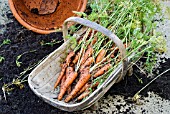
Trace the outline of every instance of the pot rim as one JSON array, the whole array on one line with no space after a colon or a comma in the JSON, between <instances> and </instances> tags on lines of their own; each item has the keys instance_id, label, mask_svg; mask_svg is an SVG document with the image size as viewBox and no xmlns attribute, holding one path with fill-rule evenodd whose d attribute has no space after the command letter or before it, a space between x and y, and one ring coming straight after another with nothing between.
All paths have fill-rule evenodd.
<instances>
[{"instance_id":1,"label":"pot rim","mask_svg":"<svg viewBox=\"0 0 170 114\"><path fill-rule=\"evenodd\" d=\"M58 31L56 29L50 30L46 30L37 28L32 26L21 18L16 9L14 5L13 0L8 0L8 3L12 13L13 13L14 17L16 18L18 22L29 30L33 31L40 34L49 34L54 32L60 32L63 30L59 29ZM82 0L84 1L81 9L79 10L82 12L84 12L86 8L87 2L87 0Z\"/></svg>"}]
</instances>

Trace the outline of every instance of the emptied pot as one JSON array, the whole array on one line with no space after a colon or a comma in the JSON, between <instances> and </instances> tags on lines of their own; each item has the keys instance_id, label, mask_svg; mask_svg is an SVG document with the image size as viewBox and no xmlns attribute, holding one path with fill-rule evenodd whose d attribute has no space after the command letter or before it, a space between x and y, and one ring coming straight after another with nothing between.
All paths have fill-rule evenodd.
<instances>
[{"instance_id":1,"label":"emptied pot","mask_svg":"<svg viewBox=\"0 0 170 114\"><path fill-rule=\"evenodd\" d=\"M8 0L10 8L15 18L24 26L28 29L41 34L48 34L54 32L56 32L56 28L57 29L63 28L62 27L63 22L69 17L74 16L76 15L71 11L85 12L84 11L86 8L87 0Z\"/></svg>"}]
</instances>

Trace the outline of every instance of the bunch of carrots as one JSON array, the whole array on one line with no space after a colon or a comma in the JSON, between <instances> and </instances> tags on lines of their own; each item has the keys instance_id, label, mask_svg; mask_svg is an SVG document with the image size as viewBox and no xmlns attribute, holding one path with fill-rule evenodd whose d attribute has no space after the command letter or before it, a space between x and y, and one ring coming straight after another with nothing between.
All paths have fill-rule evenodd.
<instances>
[{"instance_id":1,"label":"bunch of carrots","mask_svg":"<svg viewBox=\"0 0 170 114\"><path fill-rule=\"evenodd\" d=\"M61 71L58 77L54 87L55 89L58 85L60 89L60 91L58 95L58 100L62 100L65 96L67 97L63 101L68 102L74 99L80 101L85 98L97 88L102 83L101 79L106 79L109 74L109 70L113 70L112 67L115 63L120 61L120 57L118 51L119 50L115 45L109 38L99 39L96 36L100 34L95 31L89 29L86 33L82 35L82 36L77 42L77 47L69 52L63 63L61 63Z\"/></svg>"},{"instance_id":2,"label":"bunch of carrots","mask_svg":"<svg viewBox=\"0 0 170 114\"><path fill-rule=\"evenodd\" d=\"M118 47L114 43L114 42L102 34L90 29L88 29L81 37L76 40L76 47L70 51L65 59L61 64L61 71L58 77L54 88L59 87L60 91L58 95L58 100L63 100L63 98L66 103L74 99L80 101L90 95L94 91L109 77L116 67L116 66L120 64L122 59L120 56ZM136 62L145 53L147 59L143 66L147 71L151 72L154 67L156 55L155 46L161 44L154 43L157 39L158 35L152 32L155 28L154 19L155 14L159 13L160 9L158 3L152 0L117 0L113 1L107 0L90 0L90 7L93 9L90 15L83 14L86 18L92 21L97 23L113 32L121 39L125 46L126 50L126 57L129 57L130 55L134 55L132 58L132 62ZM80 11L76 13L81 14Z\"/></svg>"}]
</instances>

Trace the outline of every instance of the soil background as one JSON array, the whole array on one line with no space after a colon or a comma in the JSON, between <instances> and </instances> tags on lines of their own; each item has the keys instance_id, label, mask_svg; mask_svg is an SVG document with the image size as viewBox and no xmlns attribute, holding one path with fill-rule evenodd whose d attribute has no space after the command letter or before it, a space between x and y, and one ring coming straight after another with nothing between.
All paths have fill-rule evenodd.
<instances>
[{"instance_id":1,"label":"soil background","mask_svg":"<svg viewBox=\"0 0 170 114\"><path fill-rule=\"evenodd\" d=\"M2 33L0 35L0 43L2 43L4 39L11 39L11 44L0 47L0 56L2 56L6 59L0 64L0 87L2 87L4 83L12 82L12 80L18 77L21 72L28 67L36 63L42 59L60 46L63 42L62 33L55 33L47 35L41 35L28 30L23 27L17 22L11 13L6 13L4 16L14 21L6 24L0 24L0 29L5 28L7 29ZM0 114L60 114L69 113L55 108L44 102L33 93L30 89L27 82L24 83L24 88L20 89L14 86L15 89L7 95L7 100L4 99L2 90L0 90ZM134 74L141 78L143 82L142 85L134 75L130 76L126 76L124 80L119 83L114 85L105 95L106 98L109 95L122 95L126 98L131 97L140 89L149 82L153 78L148 78L143 74L138 69L134 67ZM160 77L142 92L142 96L148 96L147 91L152 91L162 97L163 99L170 100L170 71ZM162 58L167 62L161 63L159 68L155 69L155 76L157 75L156 71L162 72L169 68L170 68L170 59ZM56 44L52 46L46 45L40 45L44 42L51 42L56 40L61 42ZM19 61L22 62L20 68L16 64L16 57L20 55L23 54ZM117 106L118 111L119 110L120 106ZM124 112L124 113L128 113L128 110ZM131 102L127 100L128 103L133 103ZM81 112L74 112L77 113L83 113ZM29 52L33 50L35 52Z\"/></svg>"}]
</instances>

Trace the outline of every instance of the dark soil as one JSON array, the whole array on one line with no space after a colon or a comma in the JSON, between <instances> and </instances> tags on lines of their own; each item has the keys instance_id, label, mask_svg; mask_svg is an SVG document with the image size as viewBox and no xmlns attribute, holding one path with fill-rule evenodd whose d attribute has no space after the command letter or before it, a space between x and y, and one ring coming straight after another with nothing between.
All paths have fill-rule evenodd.
<instances>
[{"instance_id":1,"label":"dark soil","mask_svg":"<svg viewBox=\"0 0 170 114\"><path fill-rule=\"evenodd\" d=\"M133 97L135 93L141 89L144 86L152 80L152 78L147 78L145 74L140 73L139 69L138 69L134 67L133 75L131 76L126 76L124 80L119 83L114 85L110 90L108 93L109 94L113 94L122 95L126 97L130 97L129 96ZM169 100L170 100L170 72L168 72L164 74L152 83L146 88L141 93L142 95L147 96L147 92L150 91L152 91L159 95L163 98ZM167 59L165 63L161 63L160 68L156 69L159 70L159 74L156 75L156 72L153 77L158 75L166 70L170 68L170 59ZM142 84L138 81L138 77L140 80L141 78L143 83Z\"/></svg>"},{"instance_id":2,"label":"dark soil","mask_svg":"<svg viewBox=\"0 0 170 114\"><path fill-rule=\"evenodd\" d=\"M56 49L63 43L62 38L62 33L55 33L47 35L41 35L28 30L24 28L14 19L12 19L15 21L7 24L7 30L2 34L0 34L0 44L5 39L11 39L11 44L0 47L0 56L2 56L6 59L0 64L0 87L2 87L4 83L10 82L20 74L27 67L36 63L43 58ZM66 113L47 104L37 97L30 89L26 81L23 89L16 88L9 94L7 94L7 102L3 97L3 93L0 89L0 114L59 114ZM140 78L142 78L143 84L140 83L134 75L127 77L122 81L120 83L116 84L109 90L105 96L109 94L113 95L116 94L120 95L124 95L125 97L132 96L141 88L148 83L151 79L146 78L146 76L142 74L137 69L133 72ZM148 91L153 91L159 95L163 98L170 100L170 71L159 78L141 93L146 96ZM170 58L165 63L161 64L159 69L160 73L169 68L170 68ZM51 46L41 46L42 41L47 42L53 41L51 40L58 40L62 42ZM16 59L18 55L25 53L23 52L28 52L22 56L19 60L21 63L21 67L16 66ZM0 25L0 29L4 27L4 25ZM9 13L9 18L14 18L10 15ZM34 50L36 52L30 52Z\"/></svg>"}]
</instances>

